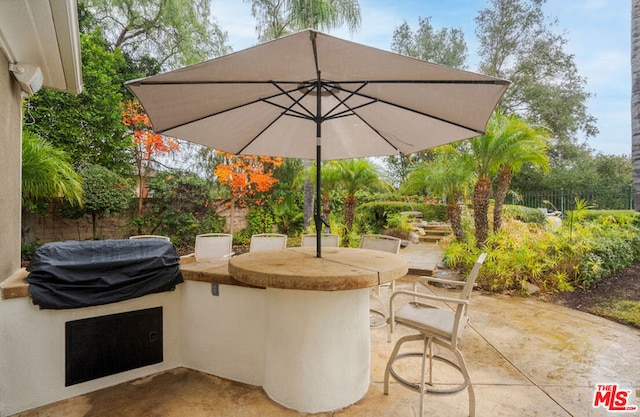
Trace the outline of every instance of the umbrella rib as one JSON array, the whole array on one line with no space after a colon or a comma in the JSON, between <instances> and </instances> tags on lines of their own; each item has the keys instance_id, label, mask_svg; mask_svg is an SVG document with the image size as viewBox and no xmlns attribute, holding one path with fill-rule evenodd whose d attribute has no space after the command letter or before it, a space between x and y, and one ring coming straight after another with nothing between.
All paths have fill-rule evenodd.
<instances>
[{"instance_id":1,"label":"umbrella rib","mask_svg":"<svg viewBox=\"0 0 640 417\"><path fill-rule=\"evenodd\" d=\"M353 91L342 89L340 90L345 91L351 93L346 97L344 99L340 99L331 89L335 87L340 88L340 87L330 83L331 88L325 87L330 84L328 83L323 84L323 87L339 102L333 108L329 110L323 118L325 120L329 120L337 117L342 115L346 116L349 111L344 111L340 112L335 115L331 116L332 112L342 105L344 105L351 112L351 108L345 102L355 95L363 88L368 84L365 82ZM372 103L366 103L367 105Z\"/></svg>"},{"instance_id":2,"label":"umbrella rib","mask_svg":"<svg viewBox=\"0 0 640 417\"><path fill-rule=\"evenodd\" d=\"M287 112L291 112L297 117L301 117L306 119L315 117L312 111L299 102L303 99L309 94L311 90L307 88L307 91L303 93L299 99L296 99L290 95L290 91L301 91L306 86L299 86L297 89L289 91L285 91L280 85L274 82L273 85L278 89L285 95L292 100L293 104L289 107L284 106L277 103L274 103L268 100L269 99L263 101L267 103L285 110ZM306 117L304 113L292 109L295 105L299 105L302 109L306 111L309 117Z\"/></svg>"},{"instance_id":3,"label":"umbrella rib","mask_svg":"<svg viewBox=\"0 0 640 417\"><path fill-rule=\"evenodd\" d=\"M267 130L279 120L284 114L285 113L282 113L275 118L256 135L241 148L236 153L236 154L240 154L256 140Z\"/></svg>"},{"instance_id":4,"label":"umbrella rib","mask_svg":"<svg viewBox=\"0 0 640 417\"><path fill-rule=\"evenodd\" d=\"M364 83L373 84L451 84L474 85L506 85L510 84L509 81L501 80L453 80L449 79L437 80L426 80L355 80L334 81L335 83L340 85L351 84L360 84Z\"/></svg>"},{"instance_id":5,"label":"umbrella rib","mask_svg":"<svg viewBox=\"0 0 640 417\"><path fill-rule=\"evenodd\" d=\"M296 100L292 97L279 86L274 84L280 90L286 95L294 101L289 108L278 104L269 102L265 100L263 101L280 108L284 109L285 111L281 113L275 118L266 126L244 146L240 149L238 153L242 153L248 147L281 118L285 115L289 115L289 112L294 112L293 116L294 116L306 119L311 119L302 113L290 109L300 102L299 101L308 94L308 92L304 94L299 100ZM300 105L303 109L307 110L304 106Z\"/></svg>"},{"instance_id":6,"label":"umbrella rib","mask_svg":"<svg viewBox=\"0 0 640 417\"><path fill-rule=\"evenodd\" d=\"M362 84L359 88L351 92L351 94L343 100L337 99L340 101L340 105L344 105L348 110L339 113L333 116L327 118L326 120L332 119L340 117L347 117L349 111L353 115L359 119L381 138L384 141L390 146L397 151L400 149L392 143L383 135L367 121L358 114L355 110L356 110L362 107L367 106L377 101L372 99L369 103L362 104L354 108L350 107L346 102L347 100L355 95L361 95L357 92L363 88L364 88L366 84ZM337 98L337 96L331 91L329 92ZM333 111L337 106L330 110ZM341 89L344 91L349 91L347 90Z\"/></svg>"},{"instance_id":7,"label":"umbrella rib","mask_svg":"<svg viewBox=\"0 0 640 417\"><path fill-rule=\"evenodd\" d=\"M500 80L458 80L444 79L442 80L333 80L332 83L343 84L360 84L364 83L375 84L452 84L475 85L508 85L510 81ZM128 84L136 87L158 85L196 85L219 84L294 84L299 85L301 81L281 80L197 80L183 81L179 80L165 81L158 81L148 80ZM296 87L292 92L300 87Z\"/></svg>"},{"instance_id":8,"label":"umbrella rib","mask_svg":"<svg viewBox=\"0 0 640 417\"><path fill-rule=\"evenodd\" d=\"M339 85L335 85L335 88L339 89L345 92L350 92L354 95L371 100L371 102L363 104L353 108L354 109L358 109L377 102L381 103L397 108L408 111L427 117L459 127L480 134L484 134L484 131L480 131L475 129L440 117L430 114L426 113L404 106L378 98L372 97L368 95L357 92L360 89L353 91L343 88ZM352 108L345 103L344 105L352 111ZM344 118L344 115L340 116Z\"/></svg>"},{"instance_id":9,"label":"umbrella rib","mask_svg":"<svg viewBox=\"0 0 640 417\"><path fill-rule=\"evenodd\" d=\"M167 127L161 130L153 130L157 133L161 134L168 131L194 123L241 108L255 104L259 102L263 102L287 110L286 107L270 101L269 100L283 95L284 94L293 100L295 100L287 93L300 90L300 86L287 90L282 89L277 83L273 81L261 82L258 83L275 85L283 93L279 94L274 94L267 97L261 98L229 108L223 110L218 112L212 113L181 123ZM297 112L301 118L308 118L302 112ZM289 108L288 111L295 112L297 111ZM304 109L309 112L303 105L299 105Z\"/></svg>"}]
</instances>

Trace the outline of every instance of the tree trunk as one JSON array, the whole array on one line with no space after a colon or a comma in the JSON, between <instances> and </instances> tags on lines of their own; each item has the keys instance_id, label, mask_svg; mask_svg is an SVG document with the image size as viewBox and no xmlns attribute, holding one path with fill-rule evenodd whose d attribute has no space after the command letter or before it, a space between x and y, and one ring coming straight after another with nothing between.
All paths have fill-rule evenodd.
<instances>
[{"instance_id":1,"label":"tree trunk","mask_svg":"<svg viewBox=\"0 0 640 417\"><path fill-rule=\"evenodd\" d=\"M97 217L96 213L91 213L92 219L92 226L93 236L93 240L96 240L97 238Z\"/></svg>"},{"instance_id":2,"label":"tree trunk","mask_svg":"<svg viewBox=\"0 0 640 417\"><path fill-rule=\"evenodd\" d=\"M330 194L327 192L323 194L322 206L323 208L323 213L324 219L328 221L329 219L331 208L331 201Z\"/></svg>"},{"instance_id":3,"label":"tree trunk","mask_svg":"<svg viewBox=\"0 0 640 417\"><path fill-rule=\"evenodd\" d=\"M233 228L235 213L235 202L236 200L233 196L231 199L230 213L229 226L229 234L233 235L234 231L234 226Z\"/></svg>"},{"instance_id":4,"label":"tree trunk","mask_svg":"<svg viewBox=\"0 0 640 417\"><path fill-rule=\"evenodd\" d=\"M632 0L631 27L631 60L632 82L631 112L632 140L632 169L634 192L634 210L640 211L640 0Z\"/></svg>"},{"instance_id":5,"label":"tree trunk","mask_svg":"<svg viewBox=\"0 0 640 417\"><path fill-rule=\"evenodd\" d=\"M506 166L503 166L500 171L498 178L498 181L496 189L494 211L493 227L493 231L496 232L501 229L502 219L502 215L505 198L509 188L510 183L512 176L512 172L510 168Z\"/></svg>"},{"instance_id":6,"label":"tree trunk","mask_svg":"<svg viewBox=\"0 0 640 417\"><path fill-rule=\"evenodd\" d=\"M313 195L314 187L312 182L308 180L304 180L304 229L307 230L311 224L311 219L313 219ZM303 162L303 166L306 171L311 165L311 161L306 158ZM316 232L321 233L321 230Z\"/></svg>"},{"instance_id":7,"label":"tree trunk","mask_svg":"<svg viewBox=\"0 0 640 417\"><path fill-rule=\"evenodd\" d=\"M476 246L481 249L484 248L488 235L489 225L488 216L489 202L491 190L491 179L486 176L481 176L477 181L474 188L472 200L473 204L475 228L476 240Z\"/></svg>"},{"instance_id":8,"label":"tree trunk","mask_svg":"<svg viewBox=\"0 0 640 417\"><path fill-rule=\"evenodd\" d=\"M462 208L458 203L458 199L453 199L447 204L446 211L447 217L450 223L453 232L458 242L462 243L466 241L466 238L464 230L462 226L462 222L461 218Z\"/></svg>"},{"instance_id":9,"label":"tree trunk","mask_svg":"<svg viewBox=\"0 0 640 417\"><path fill-rule=\"evenodd\" d=\"M355 216L355 210L357 202L355 196L352 194L350 194L345 198L344 207L345 227L347 236L351 231Z\"/></svg>"}]
</instances>

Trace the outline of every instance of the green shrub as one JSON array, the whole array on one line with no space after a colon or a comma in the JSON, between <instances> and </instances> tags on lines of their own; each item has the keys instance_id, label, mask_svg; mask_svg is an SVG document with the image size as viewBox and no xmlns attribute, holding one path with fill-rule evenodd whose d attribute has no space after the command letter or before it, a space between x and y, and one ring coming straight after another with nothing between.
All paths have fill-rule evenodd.
<instances>
[{"instance_id":1,"label":"green shrub","mask_svg":"<svg viewBox=\"0 0 640 417\"><path fill-rule=\"evenodd\" d=\"M505 205L503 209L503 214L514 219L519 220L526 223L532 223L541 225L545 224L546 220L546 215L539 209L522 206L512 205Z\"/></svg>"},{"instance_id":2,"label":"green shrub","mask_svg":"<svg viewBox=\"0 0 640 417\"><path fill-rule=\"evenodd\" d=\"M246 219L249 225L248 229L251 234L271 233L274 225L275 225L275 218L272 209L265 205L255 205L247 212Z\"/></svg>"},{"instance_id":3,"label":"green shrub","mask_svg":"<svg viewBox=\"0 0 640 417\"><path fill-rule=\"evenodd\" d=\"M24 261L30 261L32 258L36 249L43 244L41 242L37 240L30 244L22 244L21 247L21 260Z\"/></svg>"},{"instance_id":4,"label":"green shrub","mask_svg":"<svg viewBox=\"0 0 640 417\"><path fill-rule=\"evenodd\" d=\"M247 246L250 245L252 233L250 227L246 227L239 232L234 234L233 237L233 245Z\"/></svg>"},{"instance_id":5,"label":"green shrub","mask_svg":"<svg viewBox=\"0 0 640 417\"><path fill-rule=\"evenodd\" d=\"M636 225L640 225L640 214L632 210L586 210L583 214L582 221L590 221L599 220L604 217L609 219L611 221L621 224L630 224L634 222L639 223Z\"/></svg>"},{"instance_id":6,"label":"green shrub","mask_svg":"<svg viewBox=\"0 0 640 417\"><path fill-rule=\"evenodd\" d=\"M216 214L216 208L212 203L212 188L211 184L194 174L176 170L159 173L148 181L150 197L145 201L145 213L131 220L132 234L157 234L169 236L180 252L188 252L193 250L196 234L222 232L226 224L226 220Z\"/></svg>"},{"instance_id":7,"label":"green shrub","mask_svg":"<svg viewBox=\"0 0 640 417\"><path fill-rule=\"evenodd\" d=\"M495 292L514 291L526 294L528 283L534 284L547 293L569 291L575 288L588 288L603 279L640 260L640 229L629 222L621 223L610 216L601 216L599 221L584 222L575 224L570 228L566 225L557 230L546 230L542 227L534 224L528 224L507 218L500 232L490 234L483 251L487 252L488 256L478 278L478 284L486 290ZM475 246L474 242L460 243L449 238L442 241L445 265L468 271L480 252Z\"/></svg>"},{"instance_id":8,"label":"green shrub","mask_svg":"<svg viewBox=\"0 0 640 417\"><path fill-rule=\"evenodd\" d=\"M438 221L442 222L447 220L446 215L446 206L438 204L431 204L404 202L387 201L385 202L371 202L359 205L356 211L356 229L364 233L382 233L387 226L387 219L398 213L405 211L417 211L423 213L423 220L428 221Z\"/></svg>"},{"instance_id":9,"label":"green shrub","mask_svg":"<svg viewBox=\"0 0 640 417\"><path fill-rule=\"evenodd\" d=\"M618 272L631 264L640 260L640 230L634 226L621 225L609 222L608 217L602 217L603 223L592 222L579 228L573 239L579 245L583 247L588 245L588 249L579 263L578 270L577 284L583 288L588 288L602 279ZM588 243L579 241L585 239Z\"/></svg>"}]
</instances>

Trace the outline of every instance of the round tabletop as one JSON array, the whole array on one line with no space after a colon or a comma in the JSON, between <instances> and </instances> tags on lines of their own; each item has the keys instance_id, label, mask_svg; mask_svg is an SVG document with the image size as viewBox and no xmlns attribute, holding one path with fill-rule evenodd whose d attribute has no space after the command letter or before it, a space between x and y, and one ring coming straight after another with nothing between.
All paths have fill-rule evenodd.
<instances>
[{"instance_id":1,"label":"round tabletop","mask_svg":"<svg viewBox=\"0 0 640 417\"><path fill-rule=\"evenodd\" d=\"M407 274L408 270L407 261L403 256L380 251L365 249L322 247L322 258L316 258L316 247L293 247L289 248L248 253L230 258L228 269L233 278L244 283L260 287L270 288L325 291L350 290L371 287L393 281Z\"/></svg>"}]
</instances>

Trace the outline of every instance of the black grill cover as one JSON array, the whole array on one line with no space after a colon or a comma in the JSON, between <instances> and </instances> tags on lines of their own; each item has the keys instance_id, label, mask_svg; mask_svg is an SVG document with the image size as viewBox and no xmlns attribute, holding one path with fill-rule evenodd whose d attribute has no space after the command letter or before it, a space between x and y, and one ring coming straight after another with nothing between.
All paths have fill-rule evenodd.
<instances>
[{"instance_id":1,"label":"black grill cover","mask_svg":"<svg viewBox=\"0 0 640 417\"><path fill-rule=\"evenodd\" d=\"M27 268L29 288L34 303L42 309L65 309L107 304L158 292L173 291L176 285L183 281L179 266L179 258L172 243L161 239L127 239L125 240L71 241L48 243L37 248L32 259Z\"/></svg>"}]
</instances>

